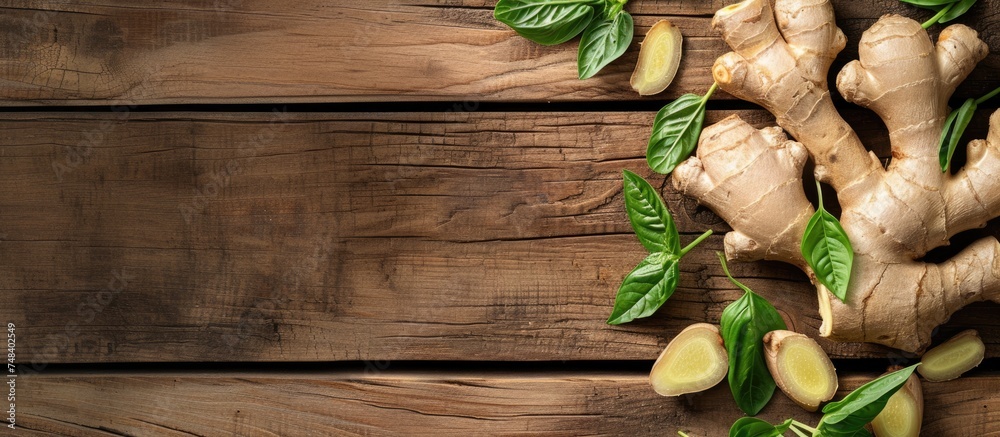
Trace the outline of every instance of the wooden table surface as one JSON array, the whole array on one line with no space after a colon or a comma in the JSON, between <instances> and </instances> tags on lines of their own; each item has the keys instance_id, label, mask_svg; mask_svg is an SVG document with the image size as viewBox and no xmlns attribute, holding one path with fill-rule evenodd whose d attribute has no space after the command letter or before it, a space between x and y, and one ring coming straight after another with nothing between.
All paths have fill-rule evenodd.
<instances>
[{"instance_id":1,"label":"wooden table surface","mask_svg":"<svg viewBox=\"0 0 1000 437\"><path fill-rule=\"evenodd\" d=\"M576 41L547 48L525 40L492 18L493 0L264 1L258 0L87 2L9 0L0 5L0 322L16 325L16 432L2 427L1 435L662 435L721 436L741 414L724 383L702 394L671 398L658 397L647 384L648 369L669 339L694 321L717 323L722 309L742 293L725 279L715 257L728 226L647 168L643 155L656 109L680 94L705 91L712 82L708 68L727 47L709 25L712 13L728 1L634 0L625 8L635 16L636 40L625 55L589 81L576 79ZM684 259L678 291L654 317L621 326L605 325L619 282L645 253L632 234L623 209L621 169L636 171L660 188L686 243L708 228L717 232ZM987 342L987 362L968 376L950 383L925 383L925 436L1000 436L1000 305L985 302L964 309L939 331L940 337L974 326ZM733 274L773 302L796 330L815 337L820 323L813 289L801 271L779 263L732 264ZM643 34L663 17L675 22L685 35L683 65L673 85L659 97L639 98L627 85ZM819 340L839 367L844 392L906 357L886 347ZM892 0L837 0L838 24L850 39L832 71L854 58L860 33L885 12L926 19L930 14ZM876 154L888 155L886 130L871 112L840 102L840 110ZM719 92L710 103L706 123L737 113L759 127L774 124L769 113ZM962 20L1000 53L1000 6L983 0ZM992 53L957 91L955 101L982 94L1000 84L1000 55ZM759 418L816 420L779 393ZM956 246L982 235L1000 235L1000 222L957 237ZM974 119L969 136L983 137L992 102Z\"/></svg>"}]
</instances>

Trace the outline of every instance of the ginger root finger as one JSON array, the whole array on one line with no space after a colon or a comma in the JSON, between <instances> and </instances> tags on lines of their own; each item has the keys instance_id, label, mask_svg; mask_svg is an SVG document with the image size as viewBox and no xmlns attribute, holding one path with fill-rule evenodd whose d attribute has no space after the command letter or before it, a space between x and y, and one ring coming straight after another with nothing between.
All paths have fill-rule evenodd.
<instances>
[{"instance_id":1,"label":"ginger root finger","mask_svg":"<svg viewBox=\"0 0 1000 437\"><path fill-rule=\"evenodd\" d=\"M699 202L712 208L739 233L726 236L726 255L729 259L752 260L779 260L801 266L806 266L797 244L814 209L802 190L801 176L808 154L800 144L788 140L782 131L776 128L756 129L736 116L730 116L702 131L696 158L691 158L676 169L673 175L673 186L683 193L698 197ZM763 179L757 176L762 172L770 173L773 177ZM730 208L726 206L744 202L746 207Z\"/></svg>"},{"instance_id":2,"label":"ginger root finger","mask_svg":"<svg viewBox=\"0 0 1000 437\"><path fill-rule=\"evenodd\" d=\"M834 366L825 352L813 339L805 335L785 330L767 332L763 338L765 350L765 360L776 385L793 401L807 411L812 412L816 411L820 404L833 398L838 387L838 380Z\"/></svg>"},{"instance_id":3,"label":"ginger root finger","mask_svg":"<svg viewBox=\"0 0 1000 437\"><path fill-rule=\"evenodd\" d=\"M685 328L670 342L655 362L650 373L650 382L655 392L663 396L675 396L707 390L723 380L728 370L728 357L718 328L714 324L698 323Z\"/></svg>"},{"instance_id":4,"label":"ginger root finger","mask_svg":"<svg viewBox=\"0 0 1000 437\"><path fill-rule=\"evenodd\" d=\"M976 367L982 362L985 352L985 345L976 331L970 329L956 335L944 343L928 351L922 358L922 363L917 370L923 377L932 382L938 382L956 379L964 373Z\"/></svg>"}]
</instances>

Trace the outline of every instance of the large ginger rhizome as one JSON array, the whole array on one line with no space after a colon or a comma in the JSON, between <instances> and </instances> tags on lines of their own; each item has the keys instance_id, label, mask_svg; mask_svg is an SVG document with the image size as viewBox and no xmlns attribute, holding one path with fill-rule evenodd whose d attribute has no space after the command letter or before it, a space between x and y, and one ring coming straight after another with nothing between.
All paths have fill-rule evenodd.
<instances>
[{"instance_id":1,"label":"large ginger rhizome","mask_svg":"<svg viewBox=\"0 0 1000 437\"><path fill-rule=\"evenodd\" d=\"M988 139L970 142L965 167L953 174L941 171L938 145L949 109L947 102L957 86L989 52L974 30L959 24L943 29L936 45L917 21L887 14L864 33L860 41L859 59L846 65L837 78L837 87L846 100L875 111L888 128L893 158L886 169L834 108L827 82L829 66L846 43L828 0L777 0L773 8L768 0L750 0L719 10L712 23L733 50L716 60L712 73L720 88L739 98L759 104L775 115L778 126L757 130L734 115L702 131L696 155L673 171L674 187L711 208L734 229L725 236L726 256L738 260L777 260L794 264L806 272L817 286L822 325L820 334L836 340L874 342L916 353L929 346L932 330L965 305L979 300L1000 300L1000 243L994 238L983 238L941 264L919 261L930 250L945 245L959 232L980 227L1000 212L1000 111L991 115ZM842 211L840 221L854 248L853 272L845 301L840 301L819 283L800 252L800 242L814 208L805 195L802 178L803 165L811 156L817 179L835 188ZM790 141L781 128L797 140Z\"/></svg>"}]
</instances>

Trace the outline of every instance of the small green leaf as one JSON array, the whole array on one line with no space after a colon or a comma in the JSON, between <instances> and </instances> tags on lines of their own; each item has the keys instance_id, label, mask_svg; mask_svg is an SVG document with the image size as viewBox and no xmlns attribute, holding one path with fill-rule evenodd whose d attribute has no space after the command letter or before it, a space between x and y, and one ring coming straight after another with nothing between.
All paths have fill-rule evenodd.
<instances>
[{"instance_id":1,"label":"small green leaf","mask_svg":"<svg viewBox=\"0 0 1000 437\"><path fill-rule=\"evenodd\" d=\"M961 0L900 0L901 2L913 5L927 9L934 7L941 7L953 3L960 1Z\"/></svg>"},{"instance_id":2,"label":"small green leaf","mask_svg":"<svg viewBox=\"0 0 1000 437\"><path fill-rule=\"evenodd\" d=\"M861 386L853 391L840 401L827 404L823 409L824 415L817 428L821 436L855 436L870 435L864 429L883 409L891 396L901 388L919 364L911 366L883 376Z\"/></svg>"},{"instance_id":3,"label":"small green leaf","mask_svg":"<svg viewBox=\"0 0 1000 437\"><path fill-rule=\"evenodd\" d=\"M976 99L968 98L958 110L953 110L946 119L939 143L939 162L941 166L942 172L947 172L950 168L953 155L962 136L977 108Z\"/></svg>"},{"instance_id":4,"label":"small green leaf","mask_svg":"<svg viewBox=\"0 0 1000 437\"><path fill-rule=\"evenodd\" d=\"M657 114L654 120L652 134L648 143L646 155L647 162L651 169L661 174L668 174L692 153L696 147L701 132L705 114L705 98L694 94L685 94L663 107Z\"/></svg>"},{"instance_id":5,"label":"small green leaf","mask_svg":"<svg viewBox=\"0 0 1000 437\"><path fill-rule=\"evenodd\" d=\"M594 18L595 14L595 7L603 4L602 0L499 0L494 11L494 17L498 20L509 26L522 36L539 44L548 45L559 44L569 40L584 31Z\"/></svg>"},{"instance_id":6,"label":"small green leaf","mask_svg":"<svg viewBox=\"0 0 1000 437\"><path fill-rule=\"evenodd\" d=\"M613 18L604 20L594 19L586 29L583 34L578 52L578 74L580 79L586 79L593 76L605 66L621 56L627 49L633 39L634 25L632 17L626 12L619 10Z\"/></svg>"},{"instance_id":7,"label":"small green leaf","mask_svg":"<svg viewBox=\"0 0 1000 437\"><path fill-rule=\"evenodd\" d=\"M748 415L756 415L768 402L772 396L776 386L764 359L763 337L767 332L787 328L779 313L768 301L737 281L730 275L723 256L719 254L726 275L735 284L745 291L744 295L725 308L720 321L722 335L729 359L728 381L737 406Z\"/></svg>"},{"instance_id":8,"label":"small green leaf","mask_svg":"<svg viewBox=\"0 0 1000 437\"><path fill-rule=\"evenodd\" d=\"M623 171L625 205L626 211L633 229L642 245L650 252L664 252L675 255L680 253L678 232L670 214L656 190L646 181L641 177L627 170Z\"/></svg>"},{"instance_id":9,"label":"small green leaf","mask_svg":"<svg viewBox=\"0 0 1000 437\"><path fill-rule=\"evenodd\" d=\"M847 292L852 270L854 253L850 242L846 233L837 219L823 208L822 193L820 189L819 206L807 225L801 243L801 251L803 256L816 275L818 281L842 301L846 301Z\"/></svg>"},{"instance_id":10,"label":"small green leaf","mask_svg":"<svg viewBox=\"0 0 1000 437\"><path fill-rule=\"evenodd\" d=\"M938 19L938 23L945 23L954 20L965 13L975 4L977 0L960 0Z\"/></svg>"},{"instance_id":11,"label":"small green leaf","mask_svg":"<svg viewBox=\"0 0 1000 437\"><path fill-rule=\"evenodd\" d=\"M775 437L782 436L785 431L787 431L792 424L793 420L789 419L778 425L774 425L762 420L750 417L743 417L734 423L729 432L729 437Z\"/></svg>"},{"instance_id":12,"label":"small green leaf","mask_svg":"<svg viewBox=\"0 0 1000 437\"><path fill-rule=\"evenodd\" d=\"M612 325L616 325L629 322L635 319L647 317L653 314L672 294L676 289L679 271L678 258L658 252L648 256L633 270L627 275L618 291L612 313L607 322Z\"/></svg>"}]
</instances>

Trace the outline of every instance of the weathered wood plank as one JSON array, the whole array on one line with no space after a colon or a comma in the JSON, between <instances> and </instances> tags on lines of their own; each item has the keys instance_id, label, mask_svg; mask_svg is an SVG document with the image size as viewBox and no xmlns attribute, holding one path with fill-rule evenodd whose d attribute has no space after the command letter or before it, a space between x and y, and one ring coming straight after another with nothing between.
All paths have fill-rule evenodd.
<instances>
[{"instance_id":1,"label":"weathered wood plank","mask_svg":"<svg viewBox=\"0 0 1000 437\"><path fill-rule=\"evenodd\" d=\"M391 372L373 375L336 373L328 374L83 374L35 376L19 380L17 426L40 435L86 436L95 435L195 435L199 436L256 435L672 435L682 429L694 437L725 435L733 421L742 416L724 383L700 394L674 398L659 397L649 388L646 375L631 373L534 373L512 374L415 373ZM1000 375L970 376L946 383L924 383L925 413L922 435L976 436L1000 436L1000 416L992 413L1000 407ZM814 425L820 416L804 412L779 392L758 418L775 422L791 417ZM854 374L842 378L839 397L875 376Z\"/></svg>"},{"instance_id":2,"label":"weathered wood plank","mask_svg":"<svg viewBox=\"0 0 1000 437\"><path fill-rule=\"evenodd\" d=\"M636 16L636 40L626 55L590 81L576 80L576 42L547 48L523 39L492 18L493 1L385 0L358 2L235 0L169 3L143 0L126 4L12 0L0 6L0 103L7 105L48 104L183 103L407 101L577 101L638 99L627 83L638 54L638 42L654 22L669 17L686 35L684 59L674 85L660 99L675 97L686 92L704 92L712 82L708 69L726 47L709 25L710 15L729 1L701 2L634 0L627 6ZM883 13L895 12L923 19L926 13L893 0L835 1L843 30L852 42L837 65L856 56L855 44L864 29ZM994 73L1000 66L1000 55L991 55L958 93L963 96L980 95L995 86ZM964 21L986 31L995 26L1000 18L995 2L979 2ZM993 48L1000 44L1000 35L988 31L983 34Z\"/></svg>"},{"instance_id":3,"label":"weathered wood plank","mask_svg":"<svg viewBox=\"0 0 1000 437\"><path fill-rule=\"evenodd\" d=\"M359 360L391 359L520 360L653 359L677 331L695 321L717 321L722 308L740 294L723 278L713 252L720 249L724 223L679 196L661 176L651 175L641 157L653 113L259 114L108 114L8 114L0 127L0 283L5 299L0 318L21 326L20 358L43 365L48 362ZM650 319L618 327L604 325L619 281L643 255L625 219L620 191L622 167L636 171L665 186L664 195L686 237L712 227L719 233L685 258L680 288L665 309ZM735 274L775 303L798 330L814 335L819 324L814 293L802 274L787 265L761 263L733 266ZM947 328L980 327L994 357L1000 337L995 305L977 305L960 313ZM834 356L883 357L891 352L873 345L823 343ZM872 123L857 123L865 137L878 138ZM760 125L770 120L760 112L740 113ZM712 111L709 122L729 114Z\"/></svg>"}]
</instances>

